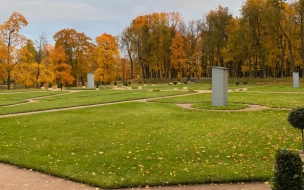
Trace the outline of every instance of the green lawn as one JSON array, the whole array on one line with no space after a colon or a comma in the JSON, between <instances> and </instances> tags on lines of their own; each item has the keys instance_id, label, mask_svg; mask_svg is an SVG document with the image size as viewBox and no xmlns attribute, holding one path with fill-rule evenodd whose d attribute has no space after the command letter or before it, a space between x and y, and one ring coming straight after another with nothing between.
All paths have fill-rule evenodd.
<instances>
[{"instance_id":1,"label":"green lawn","mask_svg":"<svg viewBox=\"0 0 304 190\"><path fill-rule=\"evenodd\" d=\"M72 110L38 114L0 119L0 161L13 164L100 187L106 188L138 187L158 185L190 184L216 182L229 182L267 180L273 176L272 171L275 151L279 148L301 149L301 134L287 123L286 119L289 111L279 110L269 110L246 112L215 112L211 110L191 110L179 108L175 103L202 103L202 108L211 102L211 93L207 94L192 94L187 96L164 98L150 102L132 102ZM123 90L102 90L72 93L39 99L39 105L50 108L62 104L72 105L101 103L170 95L183 93L178 91L166 92L162 91L158 92ZM296 105L302 105L304 98L302 94L240 92L229 93L229 102L234 103L233 108L240 109L235 104L255 103L269 106L286 107L290 108ZM32 106L29 110L34 111Z\"/></svg>"},{"instance_id":2,"label":"green lawn","mask_svg":"<svg viewBox=\"0 0 304 190\"><path fill-rule=\"evenodd\" d=\"M246 104L240 104L234 103L230 103L226 106L212 106L212 102L203 102L199 103L196 103L191 106L194 108L202 109L215 110L239 110L244 109L250 107Z\"/></svg>"},{"instance_id":3,"label":"green lawn","mask_svg":"<svg viewBox=\"0 0 304 190\"><path fill-rule=\"evenodd\" d=\"M30 99L44 96L44 97L48 96L62 94L67 92L65 91L32 91L22 92L24 91L18 92L10 92L4 91L3 94L0 90L0 106L11 105L28 102L27 98L28 99Z\"/></svg>"},{"instance_id":4,"label":"green lawn","mask_svg":"<svg viewBox=\"0 0 304 190\"><path fill-rule=\"evenodd\" d=\"M294 88L293 89L293 85L287 84L285 85L249 85L248 88L249 91L260 91L265 92L269 91L274 92L304 92L304 87Z\"/></svg>"},{"instance_id":5,"label":"green lawn","mask_svg":"<svg viewBox=\"0 0 304 190\"><path fill-rule=\"evenodd\" d=\"M66 93L59 96L48 96L37 98L32 98L38 101L37 102L28 104L24 104L6 107L1 107L0 111L0 115L6 114L27 112L61 108L79 106L107 103L124 101L149 98L166 96L184 94L190 93L186 91L154 91L132 90L98 90L100 91L93 90L89 91L87 90L73 93ZM0 94L0 100L2 99L5 105L10 104L10 99L6 99L9 94ZM29 95L26 97L18 94L19 99L15 99L15 103L19 103L16 101L25 102L27 98L31 96Z\"/></svg>"},{"instance_id":6,"label":"green lawn","mask_svg":"<svg viewBox=\"0 0 304 190\"><path fill-rule=\"evenodd\" d=\"M272 92L232 92L228 94L228 100L230 103L247 104L257 104L275 108L292 108L300 106L304 106L304 93L292 93ZM205 93L203 94L194 94L189 96L169 98L165 98L154 100L154 102L171 103L199 103L203 102L211 104L212 98L212 93Z\"/></svg>"}]
</instances>

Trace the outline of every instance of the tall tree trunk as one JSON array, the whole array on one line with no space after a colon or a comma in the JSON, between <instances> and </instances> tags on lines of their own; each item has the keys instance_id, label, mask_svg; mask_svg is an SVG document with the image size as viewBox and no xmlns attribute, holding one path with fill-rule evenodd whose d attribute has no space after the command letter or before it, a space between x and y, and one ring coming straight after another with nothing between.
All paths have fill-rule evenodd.
<instances>
[{"instance_id":1,"label":"tall tree trunk","mask_svg":"<svg viewBox=\"0 0 304 190\"><path fill-rule=\"evenodd\" d=\"M262 74L262 78L266 78L266 69L265 62L265 58L263 55L262 60L262 70L263 70Z\"/></svg>"},{"instance_id":2,"label":"tall tree trunk","mask_svg":"<svg viewBox=\"0 0 304 190\"><path fill-rule=\"evenodd\" d=\"M10 71L8 71L7 82L7 87L9 91L11 88L11 83L10 85L11 81L11 76Z\"/></svg>"},{"instance_id":3,"label":"tall tree trunk","mask_svg":"<svg viewBox=\"0 0 304 190\"><path fill-rule=\"evenodd\" d=\"M303 13L301 14L300 15L301 19L300 30L301 46L302 60L302 78L304 78L304 37L303 24L304 20L303 15L304 17Z\"/></svg>"},{"instance_id":4,"label":"tall tree trunk","mask_svg":"<svg viewBox=\"0 0 304 190\"><path fill-rule=\"evenodd\" d=\"M285 50L285 44L284 46L283 41L281 38L281 49L282 47L281 54L281 70L280 77L283 78L284 76L284 64Z\"/></svg>"},{"instance_id":5,"label":"tall tree trunk","mask_svg":"<svg viewBox=\"0 0 304 190\"><path fill-rule=\"evenodd\" d=\"M304 136L303 129L301 129L302 135L302 153L304 153Z\"/></svg>"},{"instance_id":6,"label":"tall tree trunk","mask_svg":"<svg viewBox=\"0 0 304 190\"><path fill-rule=\"evenodd\" d=\"M133 69L134 65L133 67L133 61L132 57L131 52L128 47L128 54L130 62L130 76L131 74L130 78L133 79L134 77L134 67Z\"/></svg>"},{"instance_id":7,"label":"tall tree trunk","mask_svg":"<svg viewBox=\"0 0 304 190\"><path fill-rule=\"evenodd\" d=\"M252 73L251 60L250 55L249 57L249 77L252 78Z\"/></svg>"},{"instance_id":8,"label":"tall tree trunk","mask_svg":"<svg viewBox=\"0 0 304 190\"><path fill-rule=\"evenodd\" d=\"M81 77L82 86L85 86L85 82L83 77Z\"/></svg>"}]
</instances>

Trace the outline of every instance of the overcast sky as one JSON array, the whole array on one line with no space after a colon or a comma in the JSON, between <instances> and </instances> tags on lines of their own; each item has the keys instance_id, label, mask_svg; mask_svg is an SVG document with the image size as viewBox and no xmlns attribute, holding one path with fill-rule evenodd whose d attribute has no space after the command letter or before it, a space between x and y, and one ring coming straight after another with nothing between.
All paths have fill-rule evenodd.
<instances>
[{"instance_id":1,"label":"overcast sky","mask_svg":"<svg viewBox=\"0 0 304 190\"><path fill-rule=\"evenodd\" d=\"M19 32L34 41L43 33L47 35L49 43L53 43L53 35L62 29L69 28L75 29L79 32L83 32L94 40L96 36L106 33L113 35L119 35L131 22L135 18L140 15L144 15L154 12L180 12L186 23L192 19L197 20L202 18L211 10L216 10L219 5L223 7L228 7L233 16L238 16L242 5L246 0L0 0L1 7L0 16L0 24L6 21L14 11L21 13L27 20L29 24Z\"/></svg>"}]
</instances>

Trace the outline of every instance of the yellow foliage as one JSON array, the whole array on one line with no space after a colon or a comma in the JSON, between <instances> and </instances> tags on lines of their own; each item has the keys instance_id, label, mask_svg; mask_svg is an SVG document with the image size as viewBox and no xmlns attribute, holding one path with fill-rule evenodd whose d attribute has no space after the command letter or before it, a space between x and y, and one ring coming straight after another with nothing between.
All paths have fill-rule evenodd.
<instances>
[{"instance_id":1,"label":"yellow foliage","mask_svg":"<svg viewBox=\"0 0 304 190\"><path fill-rule=\"evenodd\" d=\"M21 84L22 84L28 87L29 86L33 85L35 80L34 69L34 64L22 63L15 66L13 71L12 71L11 75L15 80L16 83Z\"/></svg>"},{"instance_id":2,"label":"yellow foliage","mask_svg":"<svg viewBox=\"0 0 304 190\"><path fill-rule=\"evenodd\" d=\"M95 72L95 80L98 81L102 81L106 83L108 83L114 80L116 75L115 71L115 67L119 61L120 57L118 50L118 45L115 38L112 36L108 34L104 33L96 38L97 45L95 49L95 56L97 64L97 68Z\"/></svg>"}]
</instances>

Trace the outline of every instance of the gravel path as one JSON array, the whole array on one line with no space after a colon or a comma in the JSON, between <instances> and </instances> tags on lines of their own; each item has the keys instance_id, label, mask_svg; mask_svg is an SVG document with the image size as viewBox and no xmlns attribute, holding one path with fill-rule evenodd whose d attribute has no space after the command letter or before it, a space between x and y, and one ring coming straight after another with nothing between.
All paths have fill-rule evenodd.
<instances>
[{"instance_id":1,"label":"gravel path","mask_svg":"<svg viewBox=\"0 0 304 190\"><path fill-rule=\"evenodd\" d=\"M5 164L0 164L0 189L3 190L101 190L100 188L92 187L60 178L55 177L45 174L38 172L17 167ZM244 183L222 184L207 184L201 185L175 186L155 187L133 188L131 189L141 189L164 190L271 190L270 185L266 183L260 182L254 183Z\"/></svg>"}]
</instances>

